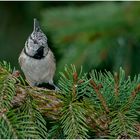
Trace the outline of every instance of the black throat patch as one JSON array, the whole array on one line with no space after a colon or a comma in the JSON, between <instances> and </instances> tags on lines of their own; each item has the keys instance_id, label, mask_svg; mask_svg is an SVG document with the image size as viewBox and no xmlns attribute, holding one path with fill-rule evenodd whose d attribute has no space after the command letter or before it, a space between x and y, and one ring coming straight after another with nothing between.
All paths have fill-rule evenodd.
<instances>
[{"instance_id":1,"label":"black throat patch","mask_svg":"<svg viewBox=\"0 0 140 140\"><path fill-rule=\"evenodd\" d=\"M42 45L36 52L34 56L32 57L36 59L40 59L44 58L44 47Z\"/></svg>"},{"instance_id":2,"label":"black throat patch","mask_svg":"<svg viewBox=\"0 0 140 140\"><path fill-rule=\"evenodd\" d=\"M32 56L28 54L25 48L24 49L24 53L28 56L35 59L43 59L45 57L44 54L44 47L42 46L36 51L35 55Z\"/></svg>"}]
</instances>

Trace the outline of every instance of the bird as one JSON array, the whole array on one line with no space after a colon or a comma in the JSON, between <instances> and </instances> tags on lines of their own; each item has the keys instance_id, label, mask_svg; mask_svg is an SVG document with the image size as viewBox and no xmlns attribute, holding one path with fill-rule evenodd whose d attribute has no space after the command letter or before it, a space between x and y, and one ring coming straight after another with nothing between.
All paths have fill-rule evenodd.
<instances>
[{"instance_id":1,"label":"bird","mask_svg":"<svg viewBox=\"0 0 140 140\"><path fill-rule=\"evenodd\" d=\"M47 37L42 30L38 20L35 17L34 20L34 25L32 33L30 34L25 43L25 45L21 52L19 57L18 59L20 67L24 74L29 85L37 87L43 87L54 90L59 90L59 88L54 84L53 79L56 69L56 61L53 53L49 47L48 44L48 39Z\"/></svg>"}]
</instances>

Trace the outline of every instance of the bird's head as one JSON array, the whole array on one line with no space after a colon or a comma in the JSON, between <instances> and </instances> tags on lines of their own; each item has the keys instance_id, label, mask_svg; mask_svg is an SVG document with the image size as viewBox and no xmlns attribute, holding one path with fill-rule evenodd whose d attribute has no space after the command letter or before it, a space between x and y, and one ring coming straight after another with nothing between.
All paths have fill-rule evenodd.
<instances>
[{"instance_id":1,"label":"bird's head","mask_svg":"<svg viewBox=\"0 0 140 140\"><path fill-rule=\"evenodd\" d=\"M43 56L47 55L48 47L47 38L46 36L41 29L39 23L37 19L35 17L34 22L34 26L33 31L28 38L25 44L25 48L27 53L31 56L34 56L39 54L40 56L36 56L39 57L40 59L41 55Z\"/></svg>"}]
</instances>

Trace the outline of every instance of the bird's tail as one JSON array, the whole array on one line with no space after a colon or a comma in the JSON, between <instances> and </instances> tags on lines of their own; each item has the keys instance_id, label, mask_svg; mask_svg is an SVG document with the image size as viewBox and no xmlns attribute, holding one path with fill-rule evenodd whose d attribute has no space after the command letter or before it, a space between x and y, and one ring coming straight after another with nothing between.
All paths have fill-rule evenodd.
<instances>
[{"instance_id":1,"label":"bird's tail","mask_svg":"<svg viewBox=\"0 0 140 140\"><path fill-rule=\"evenodd\" d=\"M45 88L51 90L59 91L60 89L53 83L42 83L36 86L39 86L37 87Z\"/></svg>"}]
</instances>

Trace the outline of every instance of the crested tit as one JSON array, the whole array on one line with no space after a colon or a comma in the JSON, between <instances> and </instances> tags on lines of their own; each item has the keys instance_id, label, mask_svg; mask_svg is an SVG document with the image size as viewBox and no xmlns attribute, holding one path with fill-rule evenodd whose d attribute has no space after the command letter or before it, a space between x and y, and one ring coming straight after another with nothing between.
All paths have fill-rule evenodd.
<instances>
[{"instance_id":1,"label":"crested tit","mask_svg":"<svg viewBox=\"0 0 140 140\"><path fill-rule=\"evenodd\" d=\"M54 56L52 52L48 46L47 39L46 35L45 35L41 29L38 21L36 20L38 19L34 19L34 27L33 31L28 38L22 51L19 57L19 63L24 74L29 84L32 86L44 87L45 86L50 89L53 89L58 90L58 88L54 85L53 81L54 73L55 75L56 66Z\"/></svg>"}]
</instances>

